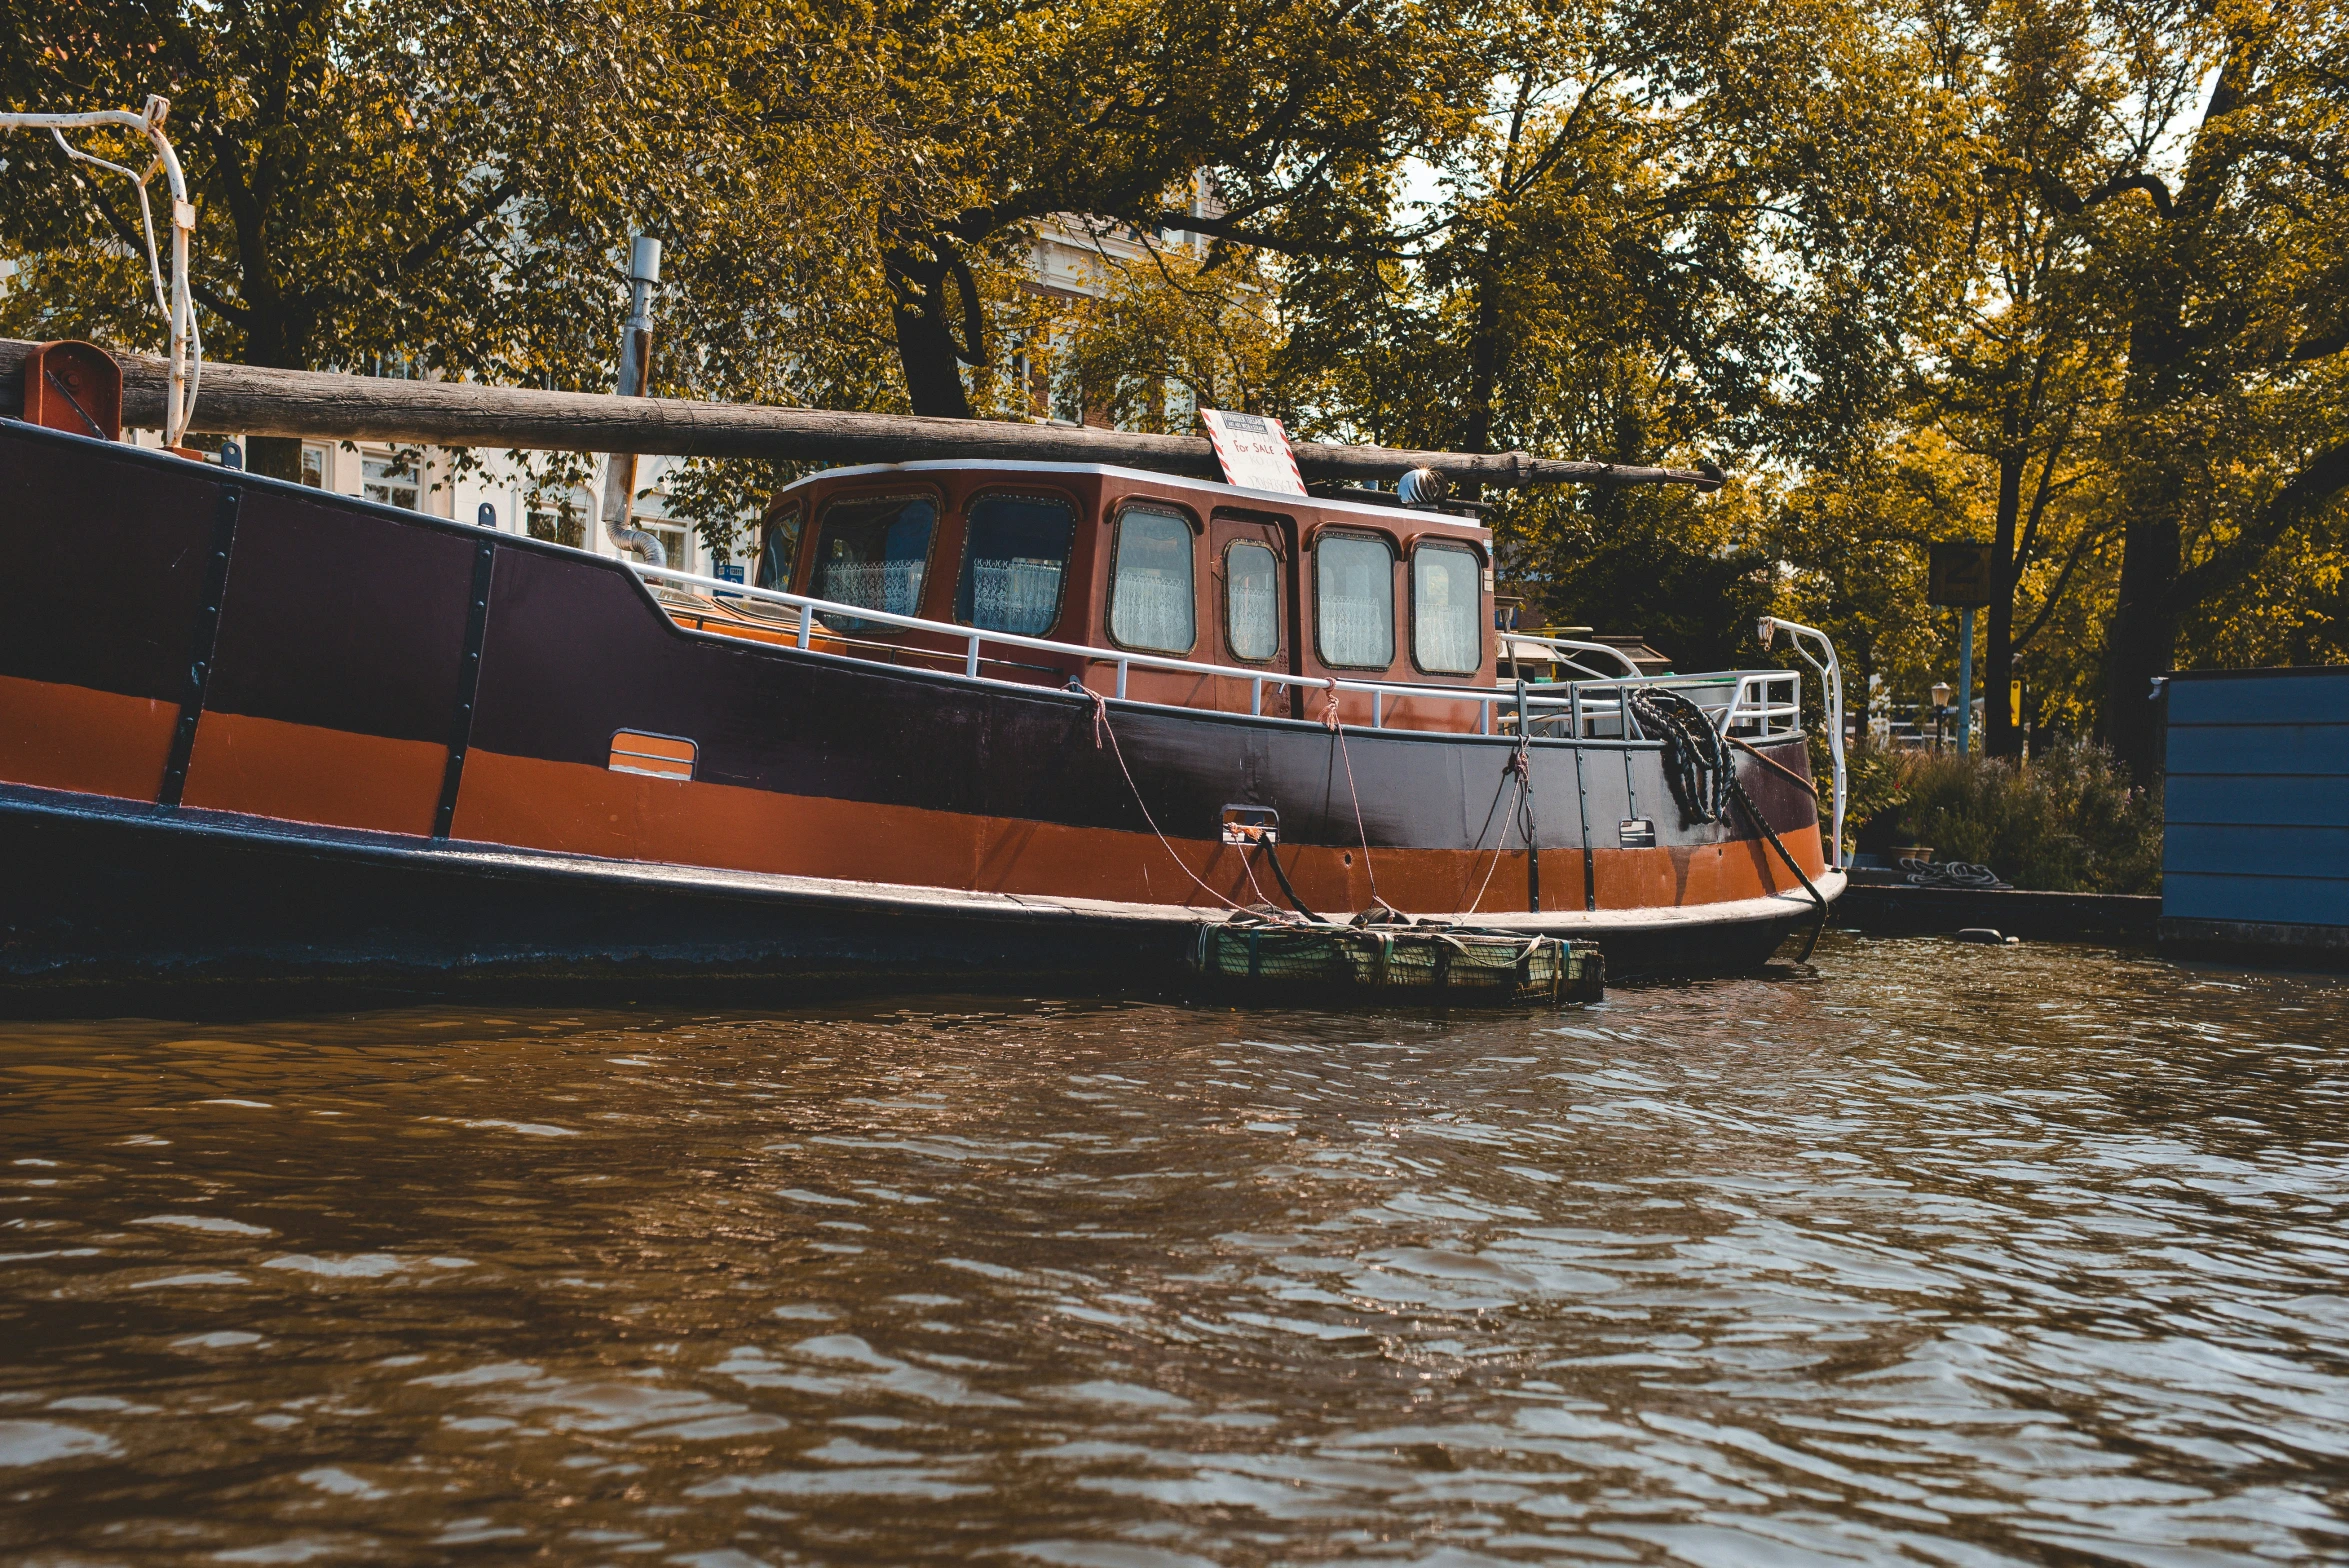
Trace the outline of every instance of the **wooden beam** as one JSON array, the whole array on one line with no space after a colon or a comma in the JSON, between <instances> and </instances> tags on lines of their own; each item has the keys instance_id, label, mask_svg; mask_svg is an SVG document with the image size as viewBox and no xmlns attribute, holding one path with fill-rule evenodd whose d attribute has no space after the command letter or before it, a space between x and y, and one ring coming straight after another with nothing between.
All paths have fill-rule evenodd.
<instances>
[{"instance_id":1,"label":"wooden beam","mask_svg":"<svg viewBox=\"0 0 2349 1568\"><path fill-rule=\"evenodd\" d=\"M931 459L1082 462L1214 478L1221 474L1207 439L1098 429L587 394L281 370L207 362L190 427L196 431L439 446L792 460L847 464ZM1538 458L1523 453L1473 454L1303 442L1295 448L1300 472L1313 482L1392 482L1414 467L1434 468L1456 483L1508 488L1565 483L1719 485L1717 473ZM161 358L117 354L124 371L123 418L128 427L155 428L161 425L165 378ZM30 342L0 338L0 408L13 411Z\"/></svg>"}]
</instances>

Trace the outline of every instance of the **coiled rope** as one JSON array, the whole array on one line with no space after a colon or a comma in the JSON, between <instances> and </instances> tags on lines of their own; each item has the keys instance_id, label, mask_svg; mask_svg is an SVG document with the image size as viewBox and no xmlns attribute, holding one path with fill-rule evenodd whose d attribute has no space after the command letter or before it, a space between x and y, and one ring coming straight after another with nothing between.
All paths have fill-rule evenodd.
<instances>
[{"instance_id":1,"label":"coiled rope","mask_svg":"<svg viewBox=\"0 0 2349 1568\"><path fill-rule=\"evenodd\" d=\"M1741 808L1814 900L1818 915L1797 962L1807 962L1830 914L1829 904L1758 809L1737 776L1729 741L1695 702L1676 692L1625 688L1627 702L1642 731L1661 742L1663 772L1681 816L1681 827L1726 821L1730 803Z\"/></svg>"}]
</instances>

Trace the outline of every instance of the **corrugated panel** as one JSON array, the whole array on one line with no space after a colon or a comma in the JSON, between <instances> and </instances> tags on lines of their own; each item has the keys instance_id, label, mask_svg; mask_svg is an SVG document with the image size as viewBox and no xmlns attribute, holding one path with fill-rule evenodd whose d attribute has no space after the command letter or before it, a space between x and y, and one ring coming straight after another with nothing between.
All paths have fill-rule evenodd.
<instances>
[{"instance_id":1,"label":"corrugated panel","mask_svg":"<svg viewBox=\"0 0 2349 1568\"><path fill-rule=\"evenodd\" d=\"M2349 780L2338 788L2312 787L2309 777L2301 775L2267 776L2171 773L2166 784L2164 804L2168 825L2193 824L2259 823L2288 826L2349 827Z\"/></svg>"},{"instance_id":2,"label":"corrugated panel","mask_svg":"<svg viewBox=\"0 0 2349 1568\"><path fill-rule=\"evenodd\" d=\"M2173 681L2169 688L2163 913L2167 917L2300 925L2349 926L2349 670L2317 672L2257 672Z\"/></svg>"},{"instance_id":3,"label":"corrugated panel","mask_svg":"<svg viewBox=\"0 0 2349 1568\"><path fill-rule=\"evenodd\" d=\"M2349 725L2255 726L2251 725L2181 726L2173 720L2169 726L2168 767L2173 772L2231 775L2256 774L2298 774L2349 777Z\"/></svg>"},{"instance_id":4,"label":"corrugated panel","mask_svg":"<svg viewBox=\"0 0 2349 1568\"><path fill-rule=\"evenodd\" d=\"M2349 670L2314 672L2253 671L2224 677L2176 679L2168 685L2168 716L2171 724L2349 724Z\"/></svg>"},{"instance_id":5,"label":"corrugated panel","mask_svg":"<svg viewBox=\"0 0 2349 1568\"><path fill-rule=\"evenodd\" d=\"M2251 824L2211 825L2170 822L2165 825L2164 873L2257 874L2303 879L2338 879L2349 884L2349 828L2280 827Z\"/></svg>"},{"instance_id":6,"label":"corrugated panel","mask_svg":"<svg viewBox=\"0 0 2349 1568\"><path fill-rule=\"evenodd\" d=\"M2289 924L2349 926L2349 881L2248 875L2231 876L2164 872L2164 918L2187 918Z\"/></svg>"}]
</instances>

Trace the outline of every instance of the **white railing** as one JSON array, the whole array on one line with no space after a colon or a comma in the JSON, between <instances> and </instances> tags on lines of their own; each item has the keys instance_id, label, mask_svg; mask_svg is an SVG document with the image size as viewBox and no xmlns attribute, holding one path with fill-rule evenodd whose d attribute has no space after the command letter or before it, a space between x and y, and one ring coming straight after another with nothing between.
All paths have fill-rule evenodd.
<instances>
[{"instance_id":1,"label":"white railing","mask_svg":"<svg viewBox=\"0 0 2349 1568\"><path fill-rule=\"evenodd\" d=\"M1501 657L1516 662L1512 644L1547 651L1553 662L1570 664L1595 679L1607 678L1571 655L1598 654L1607 656L1621 666L1623 674L1636 678L1642 675L1635 661L1621 649L1608 644L1535 635L1514 631L1498 632L1501 645Z\"/></svg>"},{"instance_id":2,"label":"white railing","mask_svg":"<svg viewBox=\"0 0 2349 1568\"><path fill-rule=\"evenodd\" d=\"M983 672L983 646L1021 649L1114 666L1116 698L1128 700L1129 673L1136 668L1193 676L1248 681L1251 689L1251 715L1262 716L1266 688L1368 694L1372 701L1372 729L1384 728L1389 700L1431 700L1470 704L1478 709L1478 734L1494 734L1497 712L1514 704L1513 695L1498 688L1458 688L1299 675L1138 652L1112 647L1096 647L936 621L778 590L753 587L639 562L626 563L642 578L688 586L710 600L741 599L784 606L797 611L795 644L810 649L819 634L831 641L852 641L854 637L832 629L817 632L816 616L837 616L864 629L881 626L959 640L963 645L962 674L968 679L997 681ZM1030 682L998 682L1032 688Z\"/></svg>"},{"instance_id":3,"label":"white railing","mask_svg":"<svg viewBox=\"0 0 2349 1568\"><path fill-rule=\"evenodd\" d=\"M1831 639L1820 630L1776 617L1761 617L1756 630L1764 649L1772 645L1776 631L1786 631L1797 654L1820 673L1827 707L1827 738L1833 766L1832 830L1830 864L1841 868L1842 838L1848 795L1848 779L1844 739L1843 688L1840 667ZM1812 643L1820 650L1816 658L1809 649Z\"/></svg>"},{"instance_id":4,"label":"white railing","mask_svg":"<svg viewBox=\"0 0 2349 1568\"><path fill-rule=\"evenodd\" d=\"M1384 729L1389 701L1440 701L1475 705L1478 735L1495 735L1502 714L1515 715L1539 739L1538 725L1565 719L1574 738L1640 747L1661 745L1640 734L1627 697L1632 688L1669 688L1701 707L1724 735L1745 739L1780 739L1800 733L1802 678L1798 672L1772 669L1681 675L1630 676L1541 686L1464 688L1289 674L975 628L630 562L638 576L688 590L719 614L729 613L724 600L778 605L796 612L787 623L799 649L813 648L818 615L838 616L863 628L882 626L960 641L964 678L1034 690L1033 684L983 674L983 647L1019 649L1115 667L1115 697L1128 701L1129 674L1133 668L1249 682L1252 715L1262 717L1265 688L1361 693L1371 697L1372 729ZM1835 823L1838 845L1846 790L1840 734L1840 675L1823 633L1799 628L1826 648L1831 740L1836 766ZM857 639L829 628L820 635L834 644ZM1621 655L1600 643L1586 648ZM1155 707L1183 708L1182 704L1148 703Z\"/></svg>"}]
</instances>

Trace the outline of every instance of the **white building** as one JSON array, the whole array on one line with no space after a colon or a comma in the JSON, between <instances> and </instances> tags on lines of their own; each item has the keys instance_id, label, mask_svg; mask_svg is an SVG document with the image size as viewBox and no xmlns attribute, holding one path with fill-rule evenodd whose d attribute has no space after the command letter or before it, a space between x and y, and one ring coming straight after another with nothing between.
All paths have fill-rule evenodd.
<instances>
[{"instance_id":1,"label":"white building","mask_svg":"<svg viewBox=\"0 0 2349 1568\"><path fill-rule=\"evenodd\" d=\"M605 556L623 555L601 528L600 503L607 457L594 456L590 481L565 495L547 495L501 453L475 451L475 464L462 471L447 452L430 448L418 453L370 443L308 441L302 447L302 482L341 494L578 547ZM690 523L670 517L661 482L683 460L659 456L639 458L633 522L661 540L671 568L706 573L713 563Z\"/></svg>"},{"instance_id":2,"label":"white building","mask_svg":"<svg viewBox=\"0 0 2349 1568\"><path fill-rule=\"evenodd\" d=\"M600 523L607 456L594 455L589 481L563 494L549 494L502 453L477 449L467 465L440 448L404 449L377 443L306 441L302 447L301 482L340 494L573 546L607 557L623 556ZM1031 288L1063 299L1100 298L1108 293L1112 268L1150 266L1150 249L1131 231L1056 216L1034 226L1028 270ZM662 482L683 460L650 455L639 460L631 522L661 540L671 568L711 575L716 564L690 522L671 517ZM1034 416L1058 422L1086 423L1085 398L1072 377L1056 369L1057 354L1046 354L1043 363L1024 366ZM1223 210L1204 171L1194 178L1188 210L1196 217ZM1167 230L1158 235L1158 245L1202 253L1207 241L1195 233Z\"/></svg>"}]
</instances>

